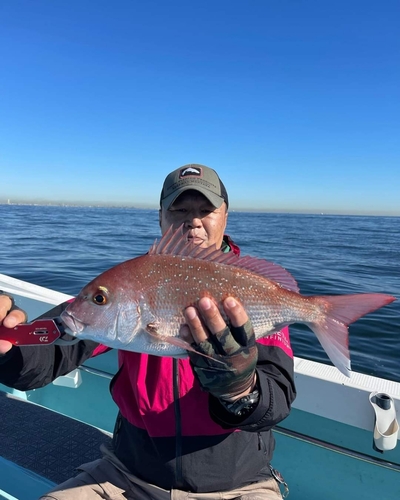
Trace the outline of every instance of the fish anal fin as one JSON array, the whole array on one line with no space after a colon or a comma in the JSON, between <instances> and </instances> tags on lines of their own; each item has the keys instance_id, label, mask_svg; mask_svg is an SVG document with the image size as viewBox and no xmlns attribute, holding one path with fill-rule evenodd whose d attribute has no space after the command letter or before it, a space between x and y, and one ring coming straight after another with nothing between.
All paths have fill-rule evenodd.
<instances>
[{"instance_id":1,"label":"fish anal fin","mask_svg":"<svg viewBox=\"0 0 400 500\"><path fill-rule=\"evenodd\" d=\"M317 337L332 363L346 376L350 377L351 368L349 348L348 345L348 326L332 318L328 317L323 323L314 323L308 324Z\"/></svg>"}]
</instances>

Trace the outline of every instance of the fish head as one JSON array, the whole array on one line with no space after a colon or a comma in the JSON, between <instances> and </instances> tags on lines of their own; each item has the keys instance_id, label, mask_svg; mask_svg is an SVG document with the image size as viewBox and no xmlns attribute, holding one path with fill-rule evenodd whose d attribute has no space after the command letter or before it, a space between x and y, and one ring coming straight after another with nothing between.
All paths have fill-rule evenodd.
<instances>
[{"instance_id":1,"label":"fish head","mask_svg":"<svg viewBox=\"0 0 400 500\"><path fill-rule=\"evenodd\" d=\"M78 338L92 340L96 342L103 343L108 346L121 349L133 340L140 326L141 315L139 304L139 293L133 292L131 287L125 288L122 282L118 285L104 273L84 287L72 303L68 305L61 315L61 319L66 328L66 332Z\"/></svg>"}]
</instances>

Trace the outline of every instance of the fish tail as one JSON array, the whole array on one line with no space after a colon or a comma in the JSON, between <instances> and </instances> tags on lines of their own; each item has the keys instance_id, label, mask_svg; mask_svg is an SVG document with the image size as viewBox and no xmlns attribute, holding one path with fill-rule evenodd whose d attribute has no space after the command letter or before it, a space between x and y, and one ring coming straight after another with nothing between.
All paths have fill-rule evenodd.
<instances>
[{"instance_id":1,"label":"fish tail","mask_svg":"<svg viewBox=\"0 0 400 500\"><path fill-rule=\"evenodd\" d=\"M351 368L350 359L349 346L348 325L354 322L361 317L369 313L394 301L395 297L383 294L356 294L350 295L313 297L313 301L319 305L323 312L319 319L313 322L308 323L309 327L313 330L322 346L333 363L343 374L349 377Z\"/></svg>"}]
</instances>

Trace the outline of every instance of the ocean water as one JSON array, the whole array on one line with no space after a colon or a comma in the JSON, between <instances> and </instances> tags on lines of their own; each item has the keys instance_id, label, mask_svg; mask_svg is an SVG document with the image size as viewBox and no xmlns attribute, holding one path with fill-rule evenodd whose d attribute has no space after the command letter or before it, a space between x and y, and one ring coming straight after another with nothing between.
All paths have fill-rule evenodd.
<instances>
[{"instance_id":1,"label":"ocean water","mask_svg":"<svg viewBox=\"0 0 400 500\"><path fill-rule=\"evenodd\" d=\"M400 217L342 216L230 212L227 231L240 247L243 255L249 254L273 261L288 269L296 279L303 294L307 295L379 292L393 295L399 300L362 318L350 326L350 347L353 370L400 382ZM71 294L77 294L84 285L101 272L118 263L146 252L155 239L160 237L157 210L147 210L116 208L0 205L0 226L2 241L0 248L0 273ZM330 363L313 333L306 327L295 325L290 327L292 347L296 356L326 363Z\"/></svg>"}]
</instances>

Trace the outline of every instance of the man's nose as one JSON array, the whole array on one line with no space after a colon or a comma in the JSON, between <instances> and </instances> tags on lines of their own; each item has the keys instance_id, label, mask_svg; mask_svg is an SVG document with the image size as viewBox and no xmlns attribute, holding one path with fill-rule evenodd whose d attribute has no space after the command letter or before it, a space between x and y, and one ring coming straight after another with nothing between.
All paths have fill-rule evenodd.
<instances>
[{"instance_id":1,"label":"man's nose","mask_svg":"<svg viewBox=\"0 0 400 500\"><path fill-rule=\"evenodd\" d=\"M191 216L186 220L185 225L188 228L196 228L201 227L202 223L200 218L197 216Z\"/></svg>"}]
</instances>

